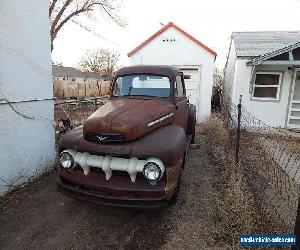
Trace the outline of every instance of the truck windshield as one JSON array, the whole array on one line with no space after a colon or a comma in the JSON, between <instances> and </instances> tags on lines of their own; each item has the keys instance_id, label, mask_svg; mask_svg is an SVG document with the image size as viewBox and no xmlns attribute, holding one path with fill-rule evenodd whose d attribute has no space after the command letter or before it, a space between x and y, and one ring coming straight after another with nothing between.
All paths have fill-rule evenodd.
<instances>
[{"instance_id":1,"label":"truck windshield","mask_svg":"<svg viewBox=\"0 0 300 250\"><path fill-rule=\"evenodd\" d=\"M143 74L139 75L133 75L121 76L117 78L114 87L113 96L143 96L164 97L170 97L170 82L169 78L165 76L151 75L146 75Z\"/></svg>"}]
</instances>

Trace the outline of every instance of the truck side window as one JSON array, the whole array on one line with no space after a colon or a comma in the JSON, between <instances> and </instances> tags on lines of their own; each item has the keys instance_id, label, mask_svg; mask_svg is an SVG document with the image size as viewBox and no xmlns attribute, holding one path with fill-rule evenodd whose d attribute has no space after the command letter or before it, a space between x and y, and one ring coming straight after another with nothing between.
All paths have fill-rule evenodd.
<instances>
[{"instance_id":1,"label":"truck side window","mask_svg":"<svg viewBox=\"0 0 300 250\"><path fill-rule=\"evenodd\" d=\"M181 75L177 75L176 77L175 88L175 97L180 97L184 96L184 91L182 79Z\"/></svg>"}]
</instances>

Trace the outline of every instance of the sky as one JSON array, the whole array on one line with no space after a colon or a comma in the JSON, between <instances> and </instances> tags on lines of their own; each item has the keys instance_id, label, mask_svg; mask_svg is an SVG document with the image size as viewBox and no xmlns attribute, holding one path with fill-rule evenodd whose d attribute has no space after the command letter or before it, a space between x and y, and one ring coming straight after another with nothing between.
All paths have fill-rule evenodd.
<instances>
[{"instance_id":1,"label":"sky","mask_svg":"<svg viewBox=\"0 0 300 250\"><path fill-rule=\"evenodd\" d=\"M137 46L161 28L161 23L166 24L171 21L191 35L209 47L217 52L216 66L220 69L224 67L229 46L231 33L238 31L267 31L300 30L300 0L204 0L123 0L121 14L126 19L127 27L120 27L108 19L102 17L100 12L95 14L97 17L92 20L85 17L78 17L76 20L90 29L93 33L89 32L72 22L68 22L60 32L54 43L54 49L52 53L52 57L54 61L63 63L64 66L77 66L84 53L89 49L104 48L120 52L120 65L128 65L127 53Z\"/></svg>"}]
</instances>

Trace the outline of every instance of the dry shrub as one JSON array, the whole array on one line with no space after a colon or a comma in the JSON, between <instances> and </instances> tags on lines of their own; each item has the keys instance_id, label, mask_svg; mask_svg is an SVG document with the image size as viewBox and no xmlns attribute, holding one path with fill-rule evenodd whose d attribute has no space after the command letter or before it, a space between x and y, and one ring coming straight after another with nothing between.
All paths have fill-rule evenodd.
<instances>
[{"instance_id":1,"label":"dry shrub","mask_svg":"<svg viewBox=\"0 0 300 250\"><path fill-rule=\"evenodd\" d=\"M234 158L235 152L234 144L236 132L225 126L221 117L216 113L209 121L204 124L199 133L205 134L206 142L209 146L209 153L215 166L215 179L213 184L217 191L215 197L218 214L216 217L216 229L214 233L215 243L226 242L232 246L238 246L239 234L252 234L293 233L293 224L296 213L299 192L299 188L279 166L266 153L261 147L259 142L262 137L244 130L241 134L240 161L237 165ZM266 249L262 247L258 249Z\"/></svg>"},{"instance_id":2,"label":"dry shrub","mask_svg":"<svg viewBox=\"0 0 300 250\"><path fill-rule=\"evenodd\" d=\"M209 153L211 154L215 167L215 179L213 185L218 190L216 200L218 212L216 219L216 225L220 225L221 228L216 227L214 234L216 243L224 241L233 246L238 245L238 238L240 234L254 233L255 229L254 217L256 216L257 212L254 205L252 194L248 187L242 172L240 166L236 165L233 157L234 151L232 147L231 148L229 133L222 121L221 117L216 114L211 117L211 119L202 126L199 132L205 134L206 142L209 146Z\"/></svg>"},{"instance_id":3,"label":"dry shrub","mask_svg":"<svg viewBox=\"0 0 300 250\"><path fill-rule=\"evenodd\" d=\"M280 234L293 233L294 226L297 209L299 193L299 185L293 180L289 176L264 148L261 147L261 143L256 143L263 137L254 134L244 132L241 138L241 146L240 157L243 174L244 175L254 197L255 206L259 209L262 218L256 221L258 229L255 233L272 234L276 233ZM285 158L284 154L281 154L282 158Z\"/></svg>"},{"instance_id":4,"label":"dry shrub","mask_svg":"<svg viewBox=\"0 0 300 250\"><path fill-rule=\"evenodd\" d=\"M255 228L253 209L254 207L253 198L251 193L248 189L245 178L241 173L241 171L237 165L237 169L236 173L232 173L228 181L228 186L226 190L227 195L229 198L230 207L230 211L232 211L232 216L234 220L238 222L238 227L240 230L239 232L244 234L253 232Z\"/></svg>"}]
</instances>

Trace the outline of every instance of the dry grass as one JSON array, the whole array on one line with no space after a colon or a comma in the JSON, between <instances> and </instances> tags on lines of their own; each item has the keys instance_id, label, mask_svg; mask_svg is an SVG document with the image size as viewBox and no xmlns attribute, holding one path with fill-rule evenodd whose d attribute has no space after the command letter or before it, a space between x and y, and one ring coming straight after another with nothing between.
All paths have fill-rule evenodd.
<instances>
[{"instance_id":1,"label":"dry grass","mask_svg":"<svg viewBox=\"0 0 300 250\"><path fill-rule=\"evenodd\" d=\"M279 138L279 143L280 143L289 151L294 155L295 155L296 158L300 160L300 138L282 137L284 138Z\"/></svg>"},{"instance_id":2,"label":"dry grass","mask_svg":"<svg viewBox=\"0 0 300 250\"><path fill-rule=\"evenodd\" d=\"M229 132L224 126L220 117L215 114L202 128L199 132L205 134L207 142L210 146L210 152L215 165L215 179L214 184L219 191L219 196L217 199L218 217L215 219L220 223L226 225L227 230L223 231L217 230L215 235L217 241L227 241L230 245L235 246L237 245L239 235L255 232L256 227L255 223L256 211L253 200L252 194L247 186L247 183L239 166L235 165L232 148L230 147Z\"/></svg>"},{"instance_id":3,"label":"dry grass","mask_svg":"<svg viewBox=\"0 0 300 250\"><path fill-rule=\"evenodd\" d=\"M258 142L260 138L252 134L244 133L241 138L241 143L240 158L242 170L253 195L256 206L259 210L263 219L256 221L258 228L258 233L267 233L271 234L277 233L282 234L289 233L293 233L299 195L299 186L274 160L270 154L265 151Z\"/></svg>"},{"instance_id":4,"label":"dry grass","mask_svg":"<svg viewBox=\"0 0 300 250\"><path fill-rule=\"evenodd\" d=\"M224 126L221 118L217 115L213 115L211 119L203 126L199 132L204 134L210 149L210 153L215 166L215 177L214 184L220 192L220 196L216 198L218 211L218 215L216 219L220 225L226 225L227 231L222 231L217 228L215 233L216 241L225 242L236 247L240 234L256 234L293 233L293 229L297 210L297 203L299 195L299 188L272 159L268 157L263 149L256 143L259 138L250 134L243 133L241 138L240 157L239 164L235 164L234 154L235 150L232 143L234 133Z\"/></svg>"}]
</instances>

